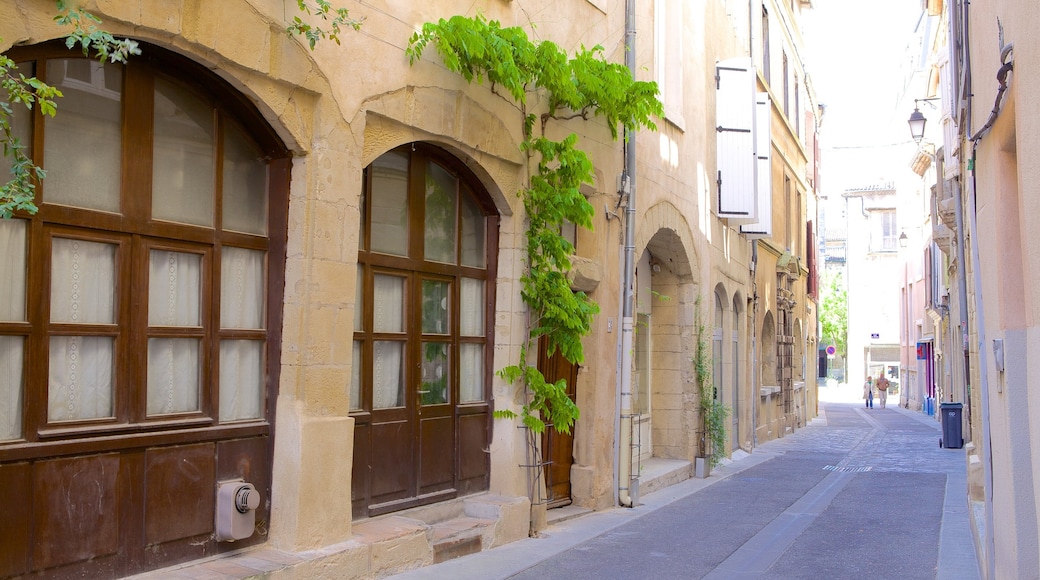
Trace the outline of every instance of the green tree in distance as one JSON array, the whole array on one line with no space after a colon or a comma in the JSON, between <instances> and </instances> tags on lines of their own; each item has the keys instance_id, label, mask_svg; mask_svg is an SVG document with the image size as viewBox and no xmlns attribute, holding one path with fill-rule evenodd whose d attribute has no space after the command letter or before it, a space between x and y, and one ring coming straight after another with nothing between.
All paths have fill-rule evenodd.
<instances>
[{"instance_id":1,"label":"green tree in distance","mask_svg":"<svg viewBox=\"0 0 1040 580\"><path fill-rule=\"evenodd\" d=\"M819 311L819 315L824 344L831 344L835 346L836 354L845 360L847 352L848 318L848 306L847 291L841 272L827 275L823 289Z\"/></svg>"}]
</instances>

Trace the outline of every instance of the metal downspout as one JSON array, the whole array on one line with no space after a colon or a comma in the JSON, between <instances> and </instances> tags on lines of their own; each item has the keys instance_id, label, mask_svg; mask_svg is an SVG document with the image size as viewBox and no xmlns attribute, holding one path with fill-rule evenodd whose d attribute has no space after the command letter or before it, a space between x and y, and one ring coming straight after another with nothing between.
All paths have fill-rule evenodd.
<instances>
[{"instance_id":1,"label":"metal downspout","mask_svg":"<svg viewBox=\"0 0 1040 580\"><path fill-rule=\"evenodd\" d=\"M980 376L980 393L982 417L982 436L983 464L985 468L984 485L984 511L986 524L986 565L989 579L995 578L995 540L993 510L993 484L992 439L990 432L990 420L989 389L985 351L985 323L983 303L981 292L982 285L978 249L975 196L976 192L975 179L975 167L971 171L971 190L968 200L969 208L970 235L972 240L971 254L975 295L978 360ZM973 143L971 160L975 160L975 147Z\"/></svg>"},{"instance_id":2,"label":"metal downspout","mask_svg":"<svg viewBox=\"0 0 1040 580\"><path fill-rule=\"evenodd\" d=\"M621 506L634 507L634 500L631 492L632 484L639 476L632 473L632 371L634 318L634 281L636 208L635 168L636 164L635 133L631 127L625 127L623 191L627 196L625 211L625 226L624 267L622 286L623 305L621 327L621 354L619 443L618 452L619 473L618 484L618 499ZM625 62L634 80L636 71L635 50L635 0L626 0Z\"/></svg>"}]
</instances>

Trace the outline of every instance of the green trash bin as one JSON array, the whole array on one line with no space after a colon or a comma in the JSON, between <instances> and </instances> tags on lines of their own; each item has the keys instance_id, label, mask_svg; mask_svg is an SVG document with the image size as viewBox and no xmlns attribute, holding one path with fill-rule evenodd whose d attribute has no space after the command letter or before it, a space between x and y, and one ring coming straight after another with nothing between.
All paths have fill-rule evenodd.
<instances>
[{"instance_id":1,"label":"green trash bin","mask_svg":"<svg viewBox=\"0 0 1040 580\"><path fill-rule=\"evenodd\" d=\"M961 431L962 427L962 421L961 419L963 404L958 402L942 402L940 407L942 430L942 437L939 442L940 447L959 449L963 447L964 442Z\"/></svg>"}]
</instances>

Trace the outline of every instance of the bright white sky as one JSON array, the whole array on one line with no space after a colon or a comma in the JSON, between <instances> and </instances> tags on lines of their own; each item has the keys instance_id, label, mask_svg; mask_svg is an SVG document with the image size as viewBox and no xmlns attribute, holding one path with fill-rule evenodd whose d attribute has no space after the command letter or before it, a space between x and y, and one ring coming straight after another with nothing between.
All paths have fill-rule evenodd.
<instances>
[{"instance_id":1,"label":"bright white sky","mask_svg":"<svg viewBox=\"0 0 1040 580\"><path fill-rule=\"evenodd\" d=\"M889 163L898 163L905 166L910 157L894 150L905 150L910 138L906 120L913 109L896 101L901 97L908 68L906 49L922 12L920 0L815 0L815 9L804 12L804 35L807 51L804 57L819 103L827 106L821 133L822 165L824 194L833 196L850 187L894 179ZM890 147L898 142L905 146Z\"/></svg>"}]
</instances>

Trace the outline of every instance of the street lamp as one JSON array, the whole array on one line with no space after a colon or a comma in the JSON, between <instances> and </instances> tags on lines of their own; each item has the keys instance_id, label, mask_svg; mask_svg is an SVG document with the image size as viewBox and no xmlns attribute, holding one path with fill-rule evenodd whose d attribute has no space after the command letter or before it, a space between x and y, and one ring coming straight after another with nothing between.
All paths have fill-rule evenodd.
<instances>
[{"instance_id":1,"label":"street lamp","mask_svg":"<svg viewBox=\"0 0 1040 580\"><path fill-rule=\"evenodd\" d=\"M901 248L906 248L908 244L908 237L905 232L902 232L899 237L898 240L899 244Z\"/></svg>"},{"instance_id":2,"label":"street lamp","mask_svg":"<svg viewBox=\"0 0 1040 580\"><path fill-rule=\"evenodd\" d=\"M923 139L925 127L927 119L925 117L919 110L918 103L922 101L930 101L939 100L939 97L934 97L930 98L915 99L915 108L908 121L913 139L914 139L915 143L920 143Z\"/></svg>"}]
</instances>

